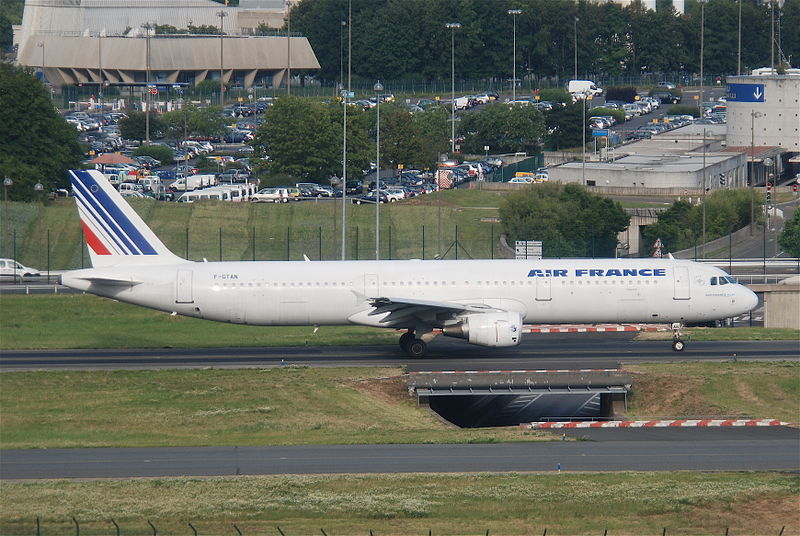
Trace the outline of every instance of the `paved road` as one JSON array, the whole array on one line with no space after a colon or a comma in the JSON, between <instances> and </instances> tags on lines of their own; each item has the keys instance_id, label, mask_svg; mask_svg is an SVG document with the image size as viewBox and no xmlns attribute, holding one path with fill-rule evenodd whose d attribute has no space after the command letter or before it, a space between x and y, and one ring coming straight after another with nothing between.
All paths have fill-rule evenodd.
<instances>
[{"instance_id":1,"label":"paved road","mask_svg":"<svg viewBox=\"0 0 800 536\"><path fill-rule=\"evenodd\" d=\"M397 345L345 347L239 348L201 349L140 349L3 351L0 355L0 373L17 370L140 369L217 367L222 368L247 367L268 367L286 365L324 366L406 366L409 371L428 370L516 370L598 368L612 368L621 363L648 362L668 362L733 359L734 353L739 360L799 360L800 356L800 341L738 341L688 342L685 352L673 352L668 341L631 341L635 333L618 333L548 334L526 335L519 347L491 349L470 345L463 341L441 337L429 345L429 356L423 359L412 359L404 355Z\"/></svg>"},{"instance_id":2,"label":"paved road","mask_svg":"<svg viewBox=\"0 0 800 536\"><path fill-rule=\"evenodd\" d=\"M277 447L229 447L6 450L0 458L0 479L72 478L106 478L288 474L357 473L555 471L560 463L563 471L703 471L780 470L795 471L800 469L798 450L800 431L789 428L770 429L735 429L692 435L706 430L677 430L657 431L660 437L647 438L648 430L640 430L636 439L625 433L596 441L497 444L483 445L352 445Z\"/></svg>"}]
</instances>

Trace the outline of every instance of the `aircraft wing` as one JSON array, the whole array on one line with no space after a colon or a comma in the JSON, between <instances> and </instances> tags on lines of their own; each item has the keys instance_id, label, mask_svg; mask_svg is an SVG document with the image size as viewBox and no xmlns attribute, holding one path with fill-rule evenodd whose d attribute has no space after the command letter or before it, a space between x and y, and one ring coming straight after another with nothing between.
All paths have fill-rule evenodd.
<instances>
[{"instance_id":1,"label":"aircraft wing","mask_svg":"<svg viewBox=\"0 0 800 536\"><path fill-rule=\"evenodd\" d=\"M467 304L455 302L424 300L409 298L380 297L368 299L371 308L352 316L350 320L355 323L383 327L406 327L420 322L435 325L440 325L445 321L451 319L455 314L465 312L486 312L499 311L495 308L484 304Z\"/></svg>"}]
</instances>

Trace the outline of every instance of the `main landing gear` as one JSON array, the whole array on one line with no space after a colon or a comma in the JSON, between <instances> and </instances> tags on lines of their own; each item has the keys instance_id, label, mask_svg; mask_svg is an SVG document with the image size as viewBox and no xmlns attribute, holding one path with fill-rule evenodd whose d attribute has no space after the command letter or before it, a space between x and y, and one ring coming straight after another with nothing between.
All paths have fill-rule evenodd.
<instances>
[{"instance_id":1,"label":"main landing gear","mask_svg":"<svg viewBox=\"0 0 800 536\"><path fill-rule=\"evenodd\" d=\"M677 352L683 351L685 347L685 343L681 337L681 327L682 327L680 323L673 323L672 326L673 338L672 349Z\"/></svg>"},{"instance_id":2,"label":"main landing gear","mask_svg":"<svg viewBox=\"0 0 800 536\"><path fill-rule=\"evenodd\" d=\"M421 339L416 338L414 331L408 331L400 337L399 342L400 346L409 357L419 358L424 357L427 352L427 343Z\"/></svg>"}]
</instances>

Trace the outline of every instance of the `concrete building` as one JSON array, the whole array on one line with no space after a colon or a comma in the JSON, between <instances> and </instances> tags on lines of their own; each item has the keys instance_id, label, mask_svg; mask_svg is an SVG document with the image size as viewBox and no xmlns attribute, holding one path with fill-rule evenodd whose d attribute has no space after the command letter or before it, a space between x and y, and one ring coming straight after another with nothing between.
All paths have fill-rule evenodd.
<instances>
[{"instance_id":1,"label":"concrete building","mask_svg":"<svg viewBox=\"0 0 800 536\"><path fill-rule=\"evenodd\" d=\"M690 125L657 136L651 139L628 144L619 149L620 156L609 161L586 162L585 166L579 162L573 162L550 168L550 179L562 182L584 182L587 186L634 189L651 188L667 189L678 194L686 190L693 194L704 189L735 188L746 186L746 169L747 159L743 153L724 152L725 125Z\"/></svg>"},{"instance_id":2,"label":"concrete building","mask_svg":"<svg viewBox=\"0 0 800 536\"><path fill-rule=\"evenodd\" d=\"M791 69L781 75L772 73L770 68L755 71L768 73L763 75L728 76L727 122L728 126L727 143L729 147L747 151L753 163L753 172L756 179L766 173L761 168L766 157L773 157L773 164L768 171L778 177L792 177L800 171L800 69ZM778 154L770 154L769 148L782 147Z\"/></svg>"},{"instance_id":3,"label":"concrete building","mask_svg":"<svg viewBox=\"0 0 800 536\"><path fill-rule=\"evenodd\" d=\"M603 3L607 2L611 3L615 3L625 7L631 5L638 0L590 0L596 3ZM685 9L685 0L672 0L672 4L677 13L683 14ZM647 9L655 11L657 8L657 4L656 0L641 0L642 5Z\"/></svg>"},{"instance_id":4,"label":"concrete building","mask_svg":"<svg viewBox=\"0 0 800 536\"><path fill-rule=\"evenodd\" d=\"M285 83L287 72L317 70L319 64L306 38L292 35L252 36L254 29L261 24L280 28L286 15L284 3L273 0L251 0L242 7L227 7L209 0L26 0L22 24L14 29L18 64L43 69L47 80L55 85L81 83L102 83L136 85L148 82L196 84L208 79L219 80L221 69L225 84L249 86L260 83L276 86ZM224 37L209 35L157 35L146 26L168 25L183 29L193 26L222 26Z\"/></svg>"}]
</instances>

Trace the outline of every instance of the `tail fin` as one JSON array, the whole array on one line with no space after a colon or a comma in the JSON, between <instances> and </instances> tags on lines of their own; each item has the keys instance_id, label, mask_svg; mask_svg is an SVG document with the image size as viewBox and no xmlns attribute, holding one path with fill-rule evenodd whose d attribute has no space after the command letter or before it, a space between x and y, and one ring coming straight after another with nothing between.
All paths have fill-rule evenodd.
<instances>
[{"instance_id":1,"label":"tail fin","mask_svg":"<svg viewBox=\"0 0 800 536\"><path fill-rule=\"evenodd\" d=\"M101 172L94 170L71 170L70 175L74 195L76 199L85 239L88 245L93 268L127 264L146 265L175 263L183 261L165 246L109 182Z\"/></svg>"}]
</instances>

